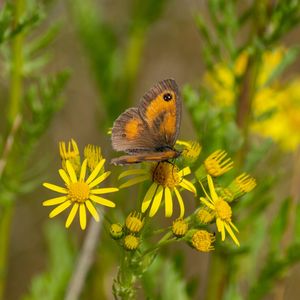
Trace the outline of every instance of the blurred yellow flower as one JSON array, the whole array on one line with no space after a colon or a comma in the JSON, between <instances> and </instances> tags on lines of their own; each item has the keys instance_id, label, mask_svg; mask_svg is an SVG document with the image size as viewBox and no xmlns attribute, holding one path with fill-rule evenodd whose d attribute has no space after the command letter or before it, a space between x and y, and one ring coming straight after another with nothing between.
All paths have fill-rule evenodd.
<instances>
[{"instance_id":1,"label":"blurred yellow flower","mask_svg":"<svg viewBox=\"0 0 300 300\"><path fill-rule=\"evenodd\" d=\"M262 61L257 80L257 91L254 97L252 105L254 118L251 127L252 132L261 136L270 138L276 142L284 151L293 151L299 146L300 142L300 77L284 85L280 85L278 82L268 85L268 81L281 63L286 51L285 47L278 47L272 51L268 51L263 54ZM205 85L212 91L214 100L219 104L226 106L234 105L235 99L238 92L235 80L244 73L249 56L247 52L243 52L237 59L233 68L231 68L225 63L216 64L212 72L208 72L204 76Z\"/></svg>"},{"instance_id":2,"label":"blurred yellow flower","mask_svg":"<svg viewBox=\"0 0 300 300\"><path fill-rule=\"evenodd\" d=\"M78 147L76 142L74 139L70 139L72 140L68 142L68 147L66 147L66 143L63 141L59 142L59 151L62 162L62 167L66 172L66 161L68 160L72 165L77 175L79 173L80 167L80 155Z\"/></svg>"},{"instance_id":3,"label":"blurred yellow flower","mask_svg":"<svg viewBox=\"0 0 300 300\"><path fill-rule=\"evenodd\" d=\"M233 231L234 229L237 233L239 231L232 222L231 218L232 216L232 211L230 206L227 202L217 195L213 182L211 175L207 175L207 179L210 195L206 192L201 183L201 185L205 193L206 197L200 197L201 202L214 213L216 221L217 228L221 235L222 241L224 241L226 232L227 231L235 243L239 246L240 244Z\"/></svg>"},{"instance_id":4,"label":"blurred yellow flower","mask_svg":"<svg viewBox=\"0 0 300 300\"><path fill-rule=\"evenodd\" d=\"M124 188L146 181L150 180L152 183L145 195L142 203L141 212L145 213L150 206L149 216L152 217L156 214L161 204L163 198L164 196L165 212L165 217L172 217L173 211L172 192L175 192L180 208L180 218L183 218L185 210L183 200L178 188L183 188L195 194L196 194L196 189L192 183L183 177L191 173L190 167L186 167L181 170L179 170L177 166L168 162L160 162L152 165L151 169L134 169L125 171L120 174L119 179L130 176L137 176L128 180L118 188Z\"/></svg>"},{"instance_id":5,"label":"blurred yellow flower","mask_svg":"<svg viewBox=\"0 0 300 300\"><path fill-rule=\"evenodd\" d=\"M67 187L62 187L49 183L43 183L44 187L56 192L63 194L63 196L53 198L43 202L43 206L50 206L59 205L50 212L49 217L52 218L56 216L71 206L72 207L65 224L66 228L70 227L79 209L79 215L80 225L83 230L86 228L86 208L97 222L99 221L99 215L92 202L111 207L115 207L115 203L99 196L98 195L119 191L118 189L113 187L107 188L98 188L96 187L110 175L110 172L105 172L99 176L105 162L105 158L101 160L90 175L85 180L87 167L87 159L85 159L81 166L79 176L77 176L73 166L70 161L66 160L65 164L66 166L66 170L60 168L59 173L64 182Z\"/></svg>"}]
</instances>

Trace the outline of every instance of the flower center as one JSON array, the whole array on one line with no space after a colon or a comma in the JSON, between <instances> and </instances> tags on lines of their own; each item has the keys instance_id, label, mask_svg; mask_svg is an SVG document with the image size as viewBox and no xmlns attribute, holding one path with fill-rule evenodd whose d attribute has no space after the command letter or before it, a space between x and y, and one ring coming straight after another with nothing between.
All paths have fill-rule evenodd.
<instances>
[{"instance_id":1,"label":"flower center","mask_svg":"<svg viewBox=\"0 0 300 300\"><path fill-rule=\"evenodd\" d=\"M70 183L68 187L69 189L69 199L74 202L85 202L89 197L90 188L86 182L73 182L75 183Z\"/></svg>"},{"instance_id":2,"label":"flower center","mask_svg":"<svg viewBox=\"0 0 300 300\"><path fill-rule=\"evenodd\" d=\"M179 184L182 178L181 177L178 173L179 171L178 167L170 163L166 162L159 162L153 166L152 171L151 169L153 181L164 187L174 188L175 187Z\"/></svg>"},{"instance_id":3,"label":"flower center","mask_svg":"<svg viewBox=\"0 0 300 300\"><path fill-rule=\"evenodd\" d=\"M232 212L231 208L227 202L222 199L221 199L215 202L215 208L217 216L221 219L227 221L231 221Z\"/></svg>"}]
</instances>

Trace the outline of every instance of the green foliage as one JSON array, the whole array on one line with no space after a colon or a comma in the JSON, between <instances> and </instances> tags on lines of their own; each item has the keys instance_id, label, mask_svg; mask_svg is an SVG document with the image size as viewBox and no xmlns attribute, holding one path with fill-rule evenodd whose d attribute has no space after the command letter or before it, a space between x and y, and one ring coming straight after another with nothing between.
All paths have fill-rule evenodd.
<instances>
[{"instance_id":1,"label":"green foliage","mask_svg":"<svg viewBox=\"0 0 300 300\"><path fill-rule=\"evenodd\" d=\"M14 6L10 3L4 3L3 7L1 7L0 14L0 45L5 42L13 38L19 34L28 31L34 27L41 20L42 16L41 11L37 9L32 10L27 12L25 16L24 15L22 19L15 23L14 10ZM14 24L14 26L11 25Z\"/></svg>"},{"instance_id":2,"label":"green foliage","mask_svg":"<svg viewBox=\"0 0 300 300\"><path fill-rule=\"evenodd\" d=\"M47 246L49 254L49 258L47 262L47 270L34 278L31 283L30 290L27 295L22 299L26 300L38 300L42 299L49 300L56 300L63 299L69 279L71 275L75 261L75 252L70 242L70 239L68 233L62 225L50 222L46 227L45 236L47 240Z\"/></svg>"}]
</instances>

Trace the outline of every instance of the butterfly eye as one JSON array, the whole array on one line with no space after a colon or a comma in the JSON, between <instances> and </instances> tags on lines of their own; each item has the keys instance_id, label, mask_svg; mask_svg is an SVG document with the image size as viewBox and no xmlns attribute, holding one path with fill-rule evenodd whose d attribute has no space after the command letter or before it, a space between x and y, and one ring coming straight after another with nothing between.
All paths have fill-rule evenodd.
<instances>
[{"instance_id":1,"label":"butterfly eye","mask_svg":"<svg viewBox=\"0 0 300 300\"><path fill-rule=\"evenodd\" d=\"M171 100L172 100L173 97L172 96L170 93L165 93L163 96L164 101L168 101L167 102Z\"/></svg>"}]
</instances>

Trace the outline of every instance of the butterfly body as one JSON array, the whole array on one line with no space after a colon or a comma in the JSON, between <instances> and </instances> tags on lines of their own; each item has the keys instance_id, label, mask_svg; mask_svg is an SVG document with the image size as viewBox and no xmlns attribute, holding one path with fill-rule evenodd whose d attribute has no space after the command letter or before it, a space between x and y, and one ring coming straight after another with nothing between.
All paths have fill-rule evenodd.
<instances>
[{"instance_id":1,"label":"butterfly body","mask_svg":"<svg viewBox=\"0 0 300 300\"><path fill-rule=\"evenodd\" d=\"M113 126L112 133L112 146L117 151L122 151L128 154L112 160L113 164L119 165L137 163L144 161L162 161L178 157L181 153L174 148L179 132L181 116L181 101L177 85L175 81L171 79L167 79L160 82L151 88L142 98L138 106L128 109L118 117Z\"/></svg>"}]
</instances>

